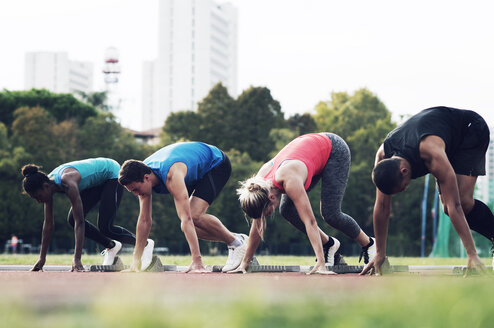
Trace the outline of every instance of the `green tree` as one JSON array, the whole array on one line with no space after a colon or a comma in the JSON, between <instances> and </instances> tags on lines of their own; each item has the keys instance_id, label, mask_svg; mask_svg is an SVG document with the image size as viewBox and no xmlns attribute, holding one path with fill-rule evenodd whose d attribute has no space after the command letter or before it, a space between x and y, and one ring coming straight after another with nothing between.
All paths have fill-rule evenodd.
<instances>
[{"instance_id":1,"label":"green tree","mask_svg":"<svg viewBox=\"0 0 494 328\"><path fill-rule=\"evenodd\" d=\"M233 127L231 122L235 120L236 112L236 101L228 94L227 90L220 82L213 87L209 93L198 105L197 113L200 118L199 133L200 140L217 146L225 151L235 148L235 142L228 136L232 136L233 132Z\"/></svg>"},{"instance_id":2,"label":"green tree","mask_svg":"<svg viewBox=\"0 0 494 328\"><path fill-rule=\"evenodd\" d=\"M76 91L76 93L80 98L83 102L93 107L98 109L103 112L107 112L109 111L109 107L107 104L108 95L106 91L92 92L87 93L82 91Z\"/></svg>"},{"instance_id":3,"label":"green tree","mask_svg":"<svg viewBox=\"0 0 494 328\"><path fill-rule=\"evenodd\" d=\"M300 135L311 133L315 132L317 129L317 125L314 119L310 113L305 113L301 115L299 114L295 114L287 119L287 124L289 129L296 131Z\"/></svg>"},{"instance_id":4,"label":"green tree","mask_svg":"<svg viewBox=\"0 0 494 328\"><path fill-rule=\"evenodd\" d=\"M150 153L150 147L146 145L137 143L130 132L123 129L118 122L116 122L113 115L109 113L104 113L97 116L86 119L86 123L79 128L78 138L81 149L79 153L78 159L97 157L106 157L114 159L120 163L130 158L139 159L143 159L145 155Z\"/></svg>"},{"instance_id":5,"label":"green tree","mask_svg":"<svg viewBox=\"0 0 494 328\"><path fill-rule=\"evenodd\" d=\"M161 137L162 143L165 139L167 141L164 143L174 143L180 140L195 140L202 141L200 128L202 121L202 119L196 112L192 111L182 111L180 112L171 113L167 118L163 127L163 133Z\"/></svg>"},{"instance_id":6,"label":"green tree","mask_svg":"<svg viewBox=\"0 0 494 328\"><path fill-rule=\"evenodd\" d=\"M71 119L75 120L78 124L82 124L87 118L97 115L97 110L93 107L79 101L71 94L56 94L44 89L34 89L27 91L11 91L5 90L0 93L0 122L3 122L7 127L11 126L14 119L14 113L16 109L23 107L33 108L38 107L44 108L58 122Z\"/></svg>"},{"instance_id":7,"label":"green tree","mask_svg":"<svg viewBox=\"0 0 494 328\"><path fill-rule=\"evenodd\" d=\"M273 99L269 89L264 87L251 87L243 92L237 99L237 110L232 123L232 139L235 143L234 148L242 152L247 152L253 160L260 161L264 161L268 160L269 155L274 148L275 142L270 135L272 129L283 127L285 123L283 114L279 102Z\"/></svg>"},{"instance_id":8,"label":"green tree","mask_svg":"<svg viewBox=\"0 0 494 328\"><path fill-rule=\"evenodd\" d=\"M167 117L163 130L162 141L175 142L182 140L193 140L206 142L217 146L225 151L233 149L248 153L251 158L257 161L264 161L268 159L269 153L273 150L275 142L270 135L272 129L281 128L286 126L279 102L273 99L268 88L260 87L252 87L245 91L235 100L229 96L227 90L221 84L217 84L199 104L197 112L188 111L173 113Z\"/></svg>"},{"instance_id":9,"label":"green tree","mask_svg":"<svg viewBox=\"0 0 494 328\"><path fill-rule=\"evenodd\" d=\"M50 114L42 108L38 107L32 108L23 107L16 110L14 114L15 119L12 125L12 137L14 144L22 145L30 155L31 154L38 164L44 167L53 167L58 161L57 155L59 151L56 137L54 133L56 122Z\"/></svg>"}]
</instances>

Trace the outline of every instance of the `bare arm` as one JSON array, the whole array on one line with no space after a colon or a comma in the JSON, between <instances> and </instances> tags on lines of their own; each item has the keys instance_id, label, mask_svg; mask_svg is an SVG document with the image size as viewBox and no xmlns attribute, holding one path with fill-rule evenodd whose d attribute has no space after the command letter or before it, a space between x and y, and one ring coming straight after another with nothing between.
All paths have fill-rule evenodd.
<instances>
[{"instance_id":1,"label":"bare arm","mask_svg":"<svg viewBox=\"0 0 494 328\"><path fill-rule=\"evenodd\" d=\"M139 216L137 221L136 230L136 242L134 250L133 258L133 262L130 269L132 271L137 271L141 270L141 260L142 256L152 225L152 194L147 195L140 195L139 198L140 209Z\"/></svg>"},{"instance_id":2,"label":"bare arm","mask_svg":"<svg viewBox=\"0 0 494 328\"><path fill-rule=\"evenodd\" d=\"M468 255L472 256L477 254L471 233L462 208L460 198L456 175L447 157L443 140L435 136L429 136L420 144L420 153L430 173L434 175L441 186L441 193L443 204L447 210L449 216L454 227L462 241Z\"/></svg>"},{"instance_id":3,"label":"bare arm","mask_svg":"<svg viewBox=\"0 0 494 328\"><path fill-rule=\"evenodd\" d=\"M388 230L389 220L391 208L391 195L387 195L383 193L376 187L376 198L373 211L373 217L374 231L376 243L376 250L379 255L384 258L386 254L386 245ZM384 145L382 144L379 148L376 154L375 161L375 165L385 158Z\"/></svg>"},{"instance_id":4,"label":"bare arm","mask_svg":"<svg viewBox=\"0 0 494 328\"><path fill-rule=\"evenodd\" d=\"M184 163L178 162L171 166L167 176L166 186L174 198L175 205L179 218L181 221L181 228L188 242L192 257L192 263L189 271L205 270L203 265L196 230L192 218L188 193L185 183L185 178L187 171L187 167Z\"/></svg>"},{"instance_id":5,"label":"bare arm","mask_svg":"<svg viewBox=\"0 0 494 328\"><path fill-rule=\"evenodd\" d=\"M385 260L386 254L386 246L388 231L391 203L391 196L380 192L376 187L376 199L373 212L373 222L376 247L376 255L364 268L361 274L365 274L368 272L374 272L378 275L382 275L382 266Z\"/></svg>"},{"instance_id":6,"label":"bare arm","mask_svg":"<svg viewBox=\"0 0 494 328\"><path fill-rule=\"evenodd\" d=\"M50 201L46 202L44 206L44 215L45 215L42 232L42 240L40 254L40 258L45 259L49 246L54 229L54 225L53 204L53 199L50 199Z\"/></svg>"},{"instance_id":7,"label":"bare arm","mask_svg":"<svg viewBox=\"0 0 494 328\"><path fill-rule=\"evenodd\" d=\"M285 180L284 186L286 194L293 202L301 220L304 223L308 237L314 250L318 263L322 263L324 265L325 262L321 238L315 217L308 197L303 185L303 181L296 176L294 176Z\"/></svg>"},{"instance_id":8,"label":"bare arm","mask_svg":"<svg viewBox=\"0 0 494 328\"><path fill-rule=\"evenodd\" d=\"M40 256L37 262L31 270L32 271L38 271L42 270L44 265L46 261L46 256L54 229L53 203L53 197L49 201L44 204L44 219L42 231L41 244Z\"/></svg>"},{"instance_id":9,"label":"bare arm","mask_svg":"<svg viewBox=\"0 0 494 328\"><path fill-rule=\"evenodd\" d=\"M325 262L322 244L318 226L308 197L304 187L304 181L300 180L300 175L294 175L286 180L285 178L284 186L286 194L293 202L301 220L304 223L307 235L315 253L317 259L317 263L308 274L320 273L321 274L335 274L332 271L328 271L325 265Z\"/></svg>"},{"instance_id":10,"label":"bare arm","mask_svg":"<svg viewBox=\"0 0 494 328\"><path fill-rule=\"evenodd\" d=\"M75 246L74 257L73 270L77 271L84 270L82 265L81 258L84 241L85 227L83 207L78 187L78 183L80 180L80 175L77 171L77 175L72 172L67 174L63 174L61 179L63 187L72 205L72 211L74 219L74 224Z\"/></svg>"},{"instance_id":11,"label":"bare arm","mask_svg":"<svg viewBox=\"0 0 494 328\"><path fill-rule=\"evenodd\" d=\"M376 187L376 197L373 212L373 222L376 247L376 257L368 263L363 269L362 274L369 272L372 268L377 275L382 273L381 267L386 256L386 245L388 232L389 220L391 208L391 195L387 195L383 193ZM384 159L384 146L381 144L376 154L375 161L375 165Z\"/></svg>"},{"instance_id":12,"label":"bare arm","mask_svg":"<svg viewBox=\"0 0 494 328\"><path fill-rule=\"evenodd\" d=\"M436 136L429 136L420 143L420 154L430 172L434 175L441 186L441 199L450 219L462 242L465 248L468 258L466 275L470 274L470 269L475 268L484 274L487 270L477 254L473 239L461 205L459 190L457 183L456 175L447 157L444 141L440 138Z\"/></svg>"},{"instance_id":13,"label":"bare arm","mask_svg":"<svg viewBox=\"0 0 494 328\"><path fill-rule=\"evenodd\" d=\"M243 258L242 262L238 268L234 270L228 273L246 273L252 260L256 250L260 244L261 238L259 231L262 227L260 226L263 224L261 218L257 218L252 220L252 224L250 229L248 243L246 251Z\"/></svg>"}]
</instances>

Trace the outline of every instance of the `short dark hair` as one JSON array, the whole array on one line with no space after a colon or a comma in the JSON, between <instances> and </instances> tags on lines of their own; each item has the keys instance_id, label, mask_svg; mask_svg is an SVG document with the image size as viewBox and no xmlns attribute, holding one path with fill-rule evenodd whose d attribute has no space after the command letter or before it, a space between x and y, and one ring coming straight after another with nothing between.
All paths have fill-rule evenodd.
<instances>
[{"instance_id":1,"label":"short dark hair","mask_svg":"<svg viewBox=\"0 0 494 328\"><path fill-rule=\"evenodd\" d=\"M119 172L119 176L118 181L121 185L125 186L133 182L144 182L144 175L152 173L152 171L149 166L148 166L141 161L131 159L124 162Z\"/></svg>"},{"instance_id":2,"label":"short dark hair","mask_svg":"<svg viewBox=\"0 0 494 328\"><path fill-rule=\"evenodd\" d=\"M373 182L380 191L385 194L389 195L393 194L397 187L399 187L401 183L403 178L400 172L400 159L396 158L391 158L380 161L373 169L372 176Z\"/></svg>"},{"instance_id":3,"label":"short dark hair","mask_svg":"<svg viewBox=\"0 0 494 328\"><path fill-rule=\"evenodd\" d=\"M23 186L24 192L30 195L39 190L43 188L43 183L48 183L52 182L44 172L39 169L42 167L32 164L26 164L21 169L22 174L25 178L23 180Z\"/></svg>"}]
</instances>

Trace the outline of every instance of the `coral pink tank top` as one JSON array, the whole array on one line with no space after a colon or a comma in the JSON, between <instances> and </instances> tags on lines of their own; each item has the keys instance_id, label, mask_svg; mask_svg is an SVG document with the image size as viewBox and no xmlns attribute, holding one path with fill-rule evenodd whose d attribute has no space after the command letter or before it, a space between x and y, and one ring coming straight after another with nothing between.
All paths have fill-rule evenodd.
<instances>
[{"instance_id":1,"label":"coral pink tank top","mask_svg":"<svg viewBox=\"0 0 494 328\"><path fill-rule=\"evenodd\" d=\"M283 192L285 192L284 188L275 181L275 176L278 169L285 160L300 160L306 165L308 172L307 178L304 187L306 191L308 189L314 176L320 174L324 168L329 158L332 147L331 141L327 135L322 133L313 133L300 136L292 141L283 148L272 160L273 165L269 171L264 177L264 179L272 181L275 186Z\"/></svg>"}]
</instances>

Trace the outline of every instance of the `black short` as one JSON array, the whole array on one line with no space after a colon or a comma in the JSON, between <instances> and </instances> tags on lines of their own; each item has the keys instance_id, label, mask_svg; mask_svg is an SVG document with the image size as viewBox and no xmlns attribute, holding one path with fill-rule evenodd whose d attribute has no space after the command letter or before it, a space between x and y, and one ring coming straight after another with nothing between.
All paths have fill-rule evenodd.
<instances>
[{"instance_id":1,"label":"black short","mask_svg":"<svg viewBox=\"0 0 494 328\"><path fill-rule=\"evenodd\" d=\"M216 198L227 182L231 175L232 170L230 161L226 154L222 152L223 154L223 159L221 163L204 175L202 179L198 180L193 186L189 186L188 189L189 195L197 197L202 199L211 205Z\"/></svg>"},{"instance_id":2,"label":"black short","mask_svg":"<svg viewBox=\"0 0 494 328\"><path fill-rule=\"evenodd\" d=\"M486 174L485 163L485 157L490 141L490 134L489 129L485 121L480 115L476 115L472 120L464 137L459 147L451 157L450 161L456 174L471 176L482 176Z\"/></svg>"}]
</instances>

